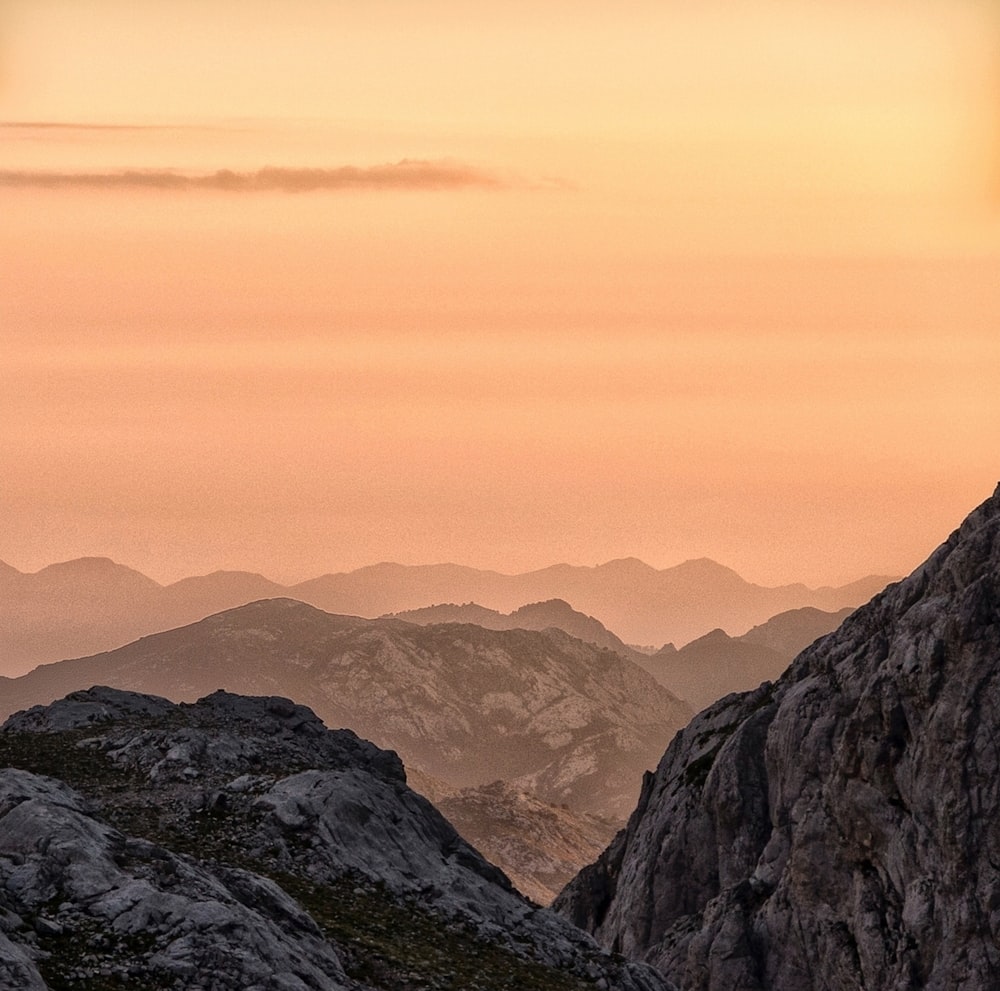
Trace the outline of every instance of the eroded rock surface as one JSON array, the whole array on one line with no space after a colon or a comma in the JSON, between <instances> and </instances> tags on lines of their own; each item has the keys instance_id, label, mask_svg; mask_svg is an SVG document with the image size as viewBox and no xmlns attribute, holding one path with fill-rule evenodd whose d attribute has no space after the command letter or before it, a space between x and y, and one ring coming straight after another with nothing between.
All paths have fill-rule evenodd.
<instances>
[{"instance_id":1,"label":"eroded rock surface","mask_svg":"<svg viewBox=\"0 0 1000 991\"><path fill-rule=\"evenodd\" d=\"M219 692L190 705L98 687L11 717L0 732L0 826L0 974L5 988L92 987L298 989L549 989L620 988L624 991L663 991L667 984L648 969L613 959L580 930L522 898L501 871L483 859L425 799L409 790L399 758L343 730L329 731L309 709L282 698L248 698Z\"/></svg>"},{"instance_id":2,"label":"eroded rock surface","mask_svg":"<svg viewBox=\"0 0 1000 991\"><path fill-rule=\"evenodd\" d=\"M845 991L858 988L984 991L1000 986L1000 487L918 571L849 616L839 630L805 649L778 683L720 700L680 732L644 785L639 806L610 848L563 891L555 907L610 947L652 964L684 989Z\"/></svg>"}]
</instances>

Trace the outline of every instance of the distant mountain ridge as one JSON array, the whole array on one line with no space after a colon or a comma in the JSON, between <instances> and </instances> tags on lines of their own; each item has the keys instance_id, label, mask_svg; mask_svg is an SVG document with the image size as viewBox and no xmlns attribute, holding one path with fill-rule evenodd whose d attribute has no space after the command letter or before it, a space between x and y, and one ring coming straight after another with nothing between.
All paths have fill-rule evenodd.
<instances>
[{"instance_id":1,"label":"distant mountain ridge","mask_svg":"<svg viewBox=\"0 0 1000 991\"><path fill-rule=\"evenodd\" d=\"M671 643L649 657L635 651L631 656L671 692L690 703L697 712L732 692L752 690L763 682L779 678L797 654L818 638L836 630L852 611L849 607L833 613L807 607L781 613L739 637L731 637L718 628L676 650Z\"/></svg>"},{"instance_id":2,"label":"distant mountain ridge","mask_svg":"<svg viewBox=\"0 0 1000 991\"><path fill-rule=\"evenodd\" d=\"M527 604L508 614L480 606L472 602L461 605L447 603L388 615L383 618L393 618L422 625L446 623L473 624L487 629L500 630L523 629L541 631L548 629L558 629L580 640L613 650L625 658L637 653L595 618L576 611L563 599L552 599L547 601Z\"/></svg>"},{"instance_id":3,"label":"distant mountain ridge","mask_svg":"<svg viewBox=\"0 0 1000 991\"><path fill-rule=\"evenodd\" d=\"M686 643L718 627L736 635L782 611L807 606L828 610L860 605L891 580L875 575L839 588L810 589L800 583L770 589L744 581L735 571L703 558L659 571L634 558L613 561L594 567L559 565L515 576L450 564L413 566L385 563L285 586L251 572L219 571L162 586L141 573L105 558L80 558L27 574L0 562L0 673L16 675L38 664L111 649L145 635L179 627L217 612L263 598L292 597L332 613L373 617L428 607L436 603L475 601L485 609L510 613L526 604L559 599L600 622L622 640L633 643Z\"/></svg>"},{"instance_id":4,"label":"distant mountain ridge","mask_svg":"<svg viewBox=\"0 0 1000 991\"><path fill-rule=\"evenodd\" d=\"M0 698L0 716L98 684L190 702L219 688L246 694L285 694L312 708L329 726L345 726L401 754L405 762L457 788L517 780L547 802L562 803L609 818L623 819L632 806L643 772L653 765L672 734L690 718L691 711L638 666L615 653L578 640L561 631L488 630L472 625L420 626L395 619L374 620L330 614L295 600L272 598L219 613L191 625L149 636L108 653L45 665L5 683Z\"/></svg>"}]
</instances>

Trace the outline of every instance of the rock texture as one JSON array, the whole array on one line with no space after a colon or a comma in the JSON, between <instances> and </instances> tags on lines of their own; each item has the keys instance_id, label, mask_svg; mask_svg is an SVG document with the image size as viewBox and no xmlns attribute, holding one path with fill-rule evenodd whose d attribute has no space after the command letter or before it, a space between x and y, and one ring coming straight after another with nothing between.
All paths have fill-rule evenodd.
<instances>
[{"instance_id":1,"label":"rock texture","mask_svg":"<svg viewBox=\"0 0 1000 991\"><path fill-rule=\"evenodd\" d=\"M807 648L777 683L719 701L682 730L647 780L631 822L596 863L582 872L558 898L557 909L596 934L604 945L654 965L684 989L845 991L859 988L988 991L1000 981L1000 577L1000 487L922 567L847 618L839 630Z\"/></svg>"},{"instance_id":2,"label":"rock texture","mask_svg":"<svg viewBox=\"0 0 1000 991\"><path fill-rule=\"evenodd\" d=\"M428 802L408 789L399 759L346 731L328 731L310 710L281 698L247 698L219 692L191 706L101 687L13 716L0 735L0 849L0 974L5 989L52 988L303 989L546 989L621 988L625 991L664 991L667 985L651 971L610 958L578 929L517 895L504 875L480 856Z\"/></svg>"},{"instance_id":3,"label":"rock texture","mask_svg":"<svg viewBox=\"0 0 1000 991\"><path fill-rule=\"evenodd\" d=\"M460 833L492 862L502 865L505 872L520 891L541 905L549 905L557 894L585 863L593 862L618 831L617 823L540 801L531 793L500 781L440 797L434 803Z\"/></svg>"},{"instance_id":4,"label":"rock texture","mask_svg":"<svg viewBox=\"0 0 1000 991\"><path fill-rule=\"evenodd\" d=\"M406 763L459 788L530 776L537 798L623 821L635 804L642 773L656 762L673 733L690 718L690 710L639 667L612 652L580 642L560 631L492 631L469 625L419 626L395 620L372 620L332 615L288 598L263 601L213 616L194 625L152 636L106 654L48 665L4 685L0 715L100 683L190 702L219 688L250 694L286 694L312 707L329 726L348 726L381 746L399 751Z\"/></svg>"}]
</instances>

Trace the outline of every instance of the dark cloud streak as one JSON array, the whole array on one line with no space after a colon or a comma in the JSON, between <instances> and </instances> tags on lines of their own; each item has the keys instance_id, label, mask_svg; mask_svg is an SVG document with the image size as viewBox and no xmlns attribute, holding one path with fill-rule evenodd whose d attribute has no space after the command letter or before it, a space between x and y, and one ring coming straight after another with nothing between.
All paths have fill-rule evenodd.
<instances>
[{"instance_id":1,"label":"dark cloud streak","mask_svg":"<svg viewBox=\"0 0 1000 991\"><path fill-rule=\"evenodd\" d=\"M255 171L239 172L225 169L206 174L189 174L168 170L125 170L118 172L90 173L0 170L0 187L19 188L124 190L137 189L177 191L192 190L211 190L229 192L277 192L300 193L354 189L401 190L442 190L468 188L503 188L512 184L484 170L456 163L404 159L396 163L365 167L345 166L330 169L267 167Z\"/></svg>"}]
</instances>

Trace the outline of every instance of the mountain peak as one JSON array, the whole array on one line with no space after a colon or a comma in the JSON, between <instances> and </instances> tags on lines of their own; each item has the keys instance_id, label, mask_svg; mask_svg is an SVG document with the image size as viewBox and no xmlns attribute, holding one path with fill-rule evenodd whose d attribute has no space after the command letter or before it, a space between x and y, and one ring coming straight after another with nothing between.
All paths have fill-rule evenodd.
<instances>
[{"instance_id":1,"label":"mountain peak","mask_svg":"<svg viewBox=\"0 0 1000 991\"><path fill-rule=\"evenodd\" d=\"M721 577L738 579L741 583L746 581L736 571L710 558L704 557L689 559L671 568L664 569L669 572L682 573L686 575L713 579Z\"/></svg>"},{"instance_id":2,"label":"mountain peak","mask_svg":"<svg viewBox=\"0 0 1000 991\"><path fill-rule=\"evenodd\" d=\"M717 628L712 630L688 644L687 647L699 646L704 647L715 647L732 642L732 637L721 628Z\"/></svg>"},{"instance_id":3,"label":"mountain peak","mask_svg":"<svg viewBox=\"0 0 1000 991\"><path fill-rule=\"evenodd\" d=\"M129 571L133 570L119 564L107 556L84 556L81 557L51 564L40 570L36 574L60 572L77 572L84 573L109 572L122 570Z\"/></svg>"},{"instance_id":4,"label":"mountain peak","mask_svg":"<svg viewBox=\"0 0 1000 991\"><path fill-rule=\"evenodd\" d=\"M619 573L631 575L646 576L655 572L655 569L638 558L630 556L609 561L597 566L595 570L600 571Z\"/></svg>"},{"instance_id":5,"label":"mountain peak","mask_svg":"<svg viewBox=\"0 0 1000 991\"><path fill-rule=\"evenodd\" d=\"M159 584L149 577L134 569L103 556L88 556L52 564L29 576L36 581L56 580L61 581L80 581L125 582L150 589L161 588Z\"/></svg>"}]
</instances>

